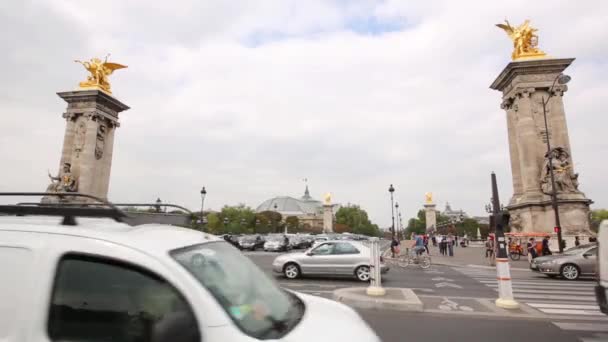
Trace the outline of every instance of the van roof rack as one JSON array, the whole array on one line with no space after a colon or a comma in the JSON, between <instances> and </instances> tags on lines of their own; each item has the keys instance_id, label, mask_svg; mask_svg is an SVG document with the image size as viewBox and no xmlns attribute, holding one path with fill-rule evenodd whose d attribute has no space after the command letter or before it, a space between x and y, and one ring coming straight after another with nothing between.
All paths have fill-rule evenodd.
<instances>
[{"instance_id":1,"label":"van roof rack","mask_svg":"<svg viewBox=\"0 0 608 342\"><path fill-rule=\"evenodd\" d=\"M29 196L42 196L57 197L61 200L67 198L78 197L92 199L97 203L86 203L86 205L73 205L69 202L47 203L22 203L14 205L0 205L0 214L5 214L21 216L29 215L48 216L63 216L62 225L77 225L75 217L84 217L111 218L118 222L124 222L123 219L128 216L121 210L111 203L103 199L91 195L74 192L59 192L55 193L39 192L0 192L0 196L14 197Z\"/></svg>"}]
</instances>

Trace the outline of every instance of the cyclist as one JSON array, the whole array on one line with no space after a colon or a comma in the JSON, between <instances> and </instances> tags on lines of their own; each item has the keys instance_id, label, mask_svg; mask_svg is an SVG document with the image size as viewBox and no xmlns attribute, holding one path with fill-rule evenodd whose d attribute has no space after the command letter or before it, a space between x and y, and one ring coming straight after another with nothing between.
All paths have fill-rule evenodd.
<instances>
[{"instance_id":1,"label":"cyclist","mask_svg":"<svg viewBox=\"0 0 608 342\"><path fill-rule=\"evenodd\" d=\"M415 234L414 233L414 238L413 249L415 252L417 257L423 254L426 250L424 243L424 240L421 235Z\"/></svg>"}]
</instances>

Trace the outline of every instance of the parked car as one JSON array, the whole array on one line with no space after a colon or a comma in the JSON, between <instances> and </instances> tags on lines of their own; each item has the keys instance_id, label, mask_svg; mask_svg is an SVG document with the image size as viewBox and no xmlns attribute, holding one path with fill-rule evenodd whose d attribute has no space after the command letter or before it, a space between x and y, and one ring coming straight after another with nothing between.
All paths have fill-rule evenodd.
<instances>
[{"instance_id":1,"label":"parked car","mask_svg":"<svg viewBox=\"0 0 608 342\"><path fill-rule=\"evenodd\" d=\"M238 236L236 236L229 234L226 234L219 236L227 242L240 249L241 249L241 247L238 241Z\"/></svg>"},{"instance_id":2,"label":"parked car","mask_svg":"<svg viewBox=\"0 0 608 342\"><path fill-rule=\"evenodd\" d=\"M288 237L284 235L269 235L266 239L263 247L265 251L277 251L275 252L283 251L287 251L291 249Z\"/></svg>"},{"instance_id":3,"label":"parked car","mask_svg":"<svg viewBox=\"0 0 608 342\"><path fill-rule=\"evenodd\" d=\"M311 247L315 247L322 243L326 241L329 241L330 239L327 235L321 234L316 236L315 236Z\"/></svg>"},{"instance_id":4,"label":"parked car","mask_svg":"<svg viewBox=\"0 0 608 342\"><path fill-rule=\"evenodd\" d=\"M2 216L3 213L29 215L28 207L1 205L0 212L0 264L3 274L0 284L0 315L3 320L0 333L11 341L29 342L40 341L76 341L243 342L256 340L333 342L342 339L355 342L377 342L381 341L363 319L352 309L335 301L282 289L250 260L220 238L194 230L159 224L150 224L133 227L111 219L120 220L119 209L88 208L71 206L61 225L61 217ZM65 209L54 207L33 207L32 213L39 215L55 215ZM108 218L91 218L106 214Z\"/></svg>"},{"instance_id":5,"label":"parked car","mask_svg":"<svg viewBox=\"0 0 608 342\"><path fill-rule=\"evenodd\" d=\"M238 238L238 243L241 249L254 251L259 248L264 248L264 245L265 241L261 236L257 235L243 235Z\"/></svg>"},{"instance_id":6,"label":"parked car","mask_svg":"<svg viewBox=\"0 0 608 342\"><path fill-rule=\"evenodd\" d=\"M608 239L608 220L604 220L599 227L598 236L598 254L597 258L598 262L598 283L596 287L596 295L599 307L602 312L608 315Z\"/></svg>"},{"instance_id":7,"label":"parked car","mask_svg":"<svg viewBox=\"0 0 608 342\"><path fill-rule=\"evenodd\" d=\"M294 235L289 237L291 244L294 249L307 249L311 247L312 245L312 238L306 235Z\"/></svg>"},{"instance_id":8,"label":"parked car","mask_svg":"<svg viewBox=\"0 0 608 342\"><path fill-rule=\"evenodd\" d=\"M310 249L305 252L284 254L274 259L273 266L274 272L282 274L289 279L294 279L304 275L354 277L361 281L370 281L370 249L357 241L327 241L321 243L317 246ZM386 273L389 269L383 262L381 265L381 272Z\"/></svg>"},{"instance_id":9,"label":"parked car","mask_svg":"<svg viewBox=\"0 0 608 342\"><path fill-rule=\"evenodd\" d=\"M597 256L598 248L596 243L592 243L571 248L560 254L538 257L533 260L530 267L533 271L539 272L551 277L555 277L560 276L568 280L575 280L582 276L592 276L596 275L597 267Z\"/></svg>"}]
</instances>

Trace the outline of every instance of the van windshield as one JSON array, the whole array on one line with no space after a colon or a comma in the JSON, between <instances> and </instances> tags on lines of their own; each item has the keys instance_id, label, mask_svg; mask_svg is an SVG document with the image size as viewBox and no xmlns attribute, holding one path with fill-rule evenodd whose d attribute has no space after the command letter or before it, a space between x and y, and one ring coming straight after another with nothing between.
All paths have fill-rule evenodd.
<instances>
[{"instance_id":1,"label":"van windshield","mask_svg":"<svg viewBox=\"0 0 608 342\"><path fill-rule=\"evenodd\" d=\"M239 328L245 333L257 339L276 339L285 335L298 324L304 313L304 305L300 299L291 293L281 289L270 279L249 259L229 244L220 241L196 245L172 251L170 254L176 261L193 275L199 283L209 290Z\"/></svg>"}]
</instances>

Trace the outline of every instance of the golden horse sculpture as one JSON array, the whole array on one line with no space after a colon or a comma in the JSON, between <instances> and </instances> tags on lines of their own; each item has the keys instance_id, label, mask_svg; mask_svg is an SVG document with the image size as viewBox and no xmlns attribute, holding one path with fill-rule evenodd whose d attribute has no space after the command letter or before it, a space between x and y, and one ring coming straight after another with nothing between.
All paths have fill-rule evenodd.
<instances>
[{"instance_id":1,"label":"golden horse sculpture","mask_svg":"<svg viewBox=\"0 0 608 342\"><path fill-rule=\"evenodd\" d=\"M324 204L326 205L330 205L331 203L331 193L326 193L324 197Z\"/></svg>"},{"instance_id":2,"label":"golden horse sculpture","mask_svg":"<svg viewBox=\"0 0 608 342\"><path fill-rule=\"evenodd\" d=\"M87 80L79 83L79 87L82 89L99 89L111 94L111 88L108 76L112 74L116 70L128 67L117 63L112 63L107 61L109 54L103 62L98 58L92 58L88 61L83 62L79 60L75 60L75 62L82 64L90 74L87 78Z\"/></svg>"},{"instance_id":3,"label":"golden horse sculpture","mask_svg":"<svg viewBox=\"0 0 608 342\"><path fill-rule=\"evenodd\" d=\"M534 33L539 31L529 25L530 21L527 20L522 24L516 27L511 26L509 22L505 19L505 24L496 24L496 26L504 30L509 36L513 42L514 48L512 55L512 59L515 60L527 58L542 58L546 56L546 54L538 48L538 36Z\"/></svg>"},{"instance_id":4,"label":"golden horse sculpture","mask_svg":"<svg viewBox=\"0 0 608 342\"><path fill-rule=\"evenodd\" d=\"M426 193L425 194L426 203L428 204L431 204L433 202L432 198L432 194L431 192L428 192Z\"/></svg>"}]
</instances>

